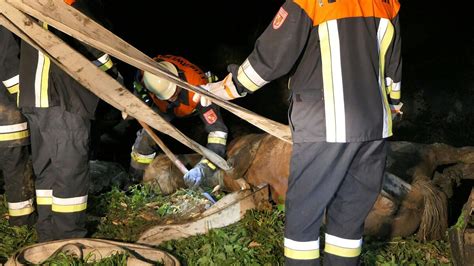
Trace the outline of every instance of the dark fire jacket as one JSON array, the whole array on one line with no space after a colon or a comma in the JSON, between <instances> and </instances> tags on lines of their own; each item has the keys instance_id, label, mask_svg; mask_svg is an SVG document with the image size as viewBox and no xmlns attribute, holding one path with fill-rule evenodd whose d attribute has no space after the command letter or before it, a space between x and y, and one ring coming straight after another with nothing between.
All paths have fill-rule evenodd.
<instances>
[{"instance_id":1,"label":"dark fire jacket","mask_svg":"<svg viewBox=\"0 0 474 266\"><path fill-rule=\"evenodd\" d=\"M289 119L294 142L358 142L386 138L392 135L392 126L391 113L389 104L398 104L400 99L401 65L399 10L400 6L398 0L288 0L280 9L272 22L258 39L252 52L240 67L234 70L234 83L249 92L253 92L269 82L290 72L289 88L291 92L291 105Z\"/></svg>"},{"instance_id":2,"label":"dark fire jacket","mask_svg":"<svg viewBox=\"0 0 474 266\"><path fill-rule=\"evenodd\" d=\"M0 26L0 147L14 147L29 144L29 133L26 120L17 107L17 97L19 89L19 55L20 51L19 40L8 30L2 26Z\"/></svg>"},{"instance_id":3,"label":"dark fire jacket","mask_svg":"<svg viewBox=\"0 0 474 266\"><path fill-rule=\"evenodd\" d=\"M21 49L21 61L20 66L21 86L21 91L19 99L19 106L24 107L47 108L53 106L60 106L67 111L78 114L90 119L94 118L94 114L99 100L99 98L84 87L55 64L45 55L41 52L36 50L25 42L22 42ZM55 29L50 27L45 23L40 22L41 25L52 32L91 61L97 66L111 75L112 77L117 78L118 73L109 55L84 44L77 40ZM94 17L88 8L84 1L76 1L71 5L99 23L102 22Z\"/></svg>"}]
</instances>

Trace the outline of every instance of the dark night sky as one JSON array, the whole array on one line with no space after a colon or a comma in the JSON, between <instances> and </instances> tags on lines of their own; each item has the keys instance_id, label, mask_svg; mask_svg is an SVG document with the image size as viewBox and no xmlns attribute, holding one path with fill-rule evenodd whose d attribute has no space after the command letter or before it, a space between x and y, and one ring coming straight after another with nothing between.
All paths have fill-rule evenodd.
<instances>
[{"instance_id":1,"label":"dark night sky","mask_svg":"<svg viewBox=\"0 0 474 266\"><path fill-rule=\"evenodd\" d=\"M459 146L472 145L473 139L464 139L459 135L434 137L428 140L425 136L435 123L443 123L448 113L452 112L469 117L474 117L472 108L474 85L473 71L474 67L474 24L468 15L469 9L443 1L434 1L400 0L402 5L400 13L402 30L402 47L403 65L402 100L405 104L404 109L404 127L396 130L395 140L404 140L420 142L430 142L437 141ZM226 66L230 63L241 63L252 50L254 42L270 22L284 0L196 1L172 1L142 0L128 1L106 0L88 0L96 3L100 2L106 11L106 16L113 25L113 32L151 57L157 54L172 54L184 56L205 70L211 70L222 78L226 73ZM286 93L283 81L277 81L256 92L256 96L246 97L236 102L253 111L286 124ZM119 68L125 76L132 76L133 68L125 64L119 64ZM428 109L419 111L416 97L421 97ZM268 97L279 100L282 104L276 105L268 102ZM461 111L452 109L460 103L463 107ZM441 131L438 135L446 134L445 128ZM420 125L420 119L427 122Z\"/></svg>"}]
</instances>

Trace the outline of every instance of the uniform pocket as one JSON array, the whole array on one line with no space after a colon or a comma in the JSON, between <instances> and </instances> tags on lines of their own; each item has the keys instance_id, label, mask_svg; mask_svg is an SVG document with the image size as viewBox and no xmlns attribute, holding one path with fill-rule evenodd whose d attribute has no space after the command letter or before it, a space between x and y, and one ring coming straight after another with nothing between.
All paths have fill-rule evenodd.
<instances>
[{"instance_id":1,"label":"uniform pocket","mask_svg":"<svg viewBox=\"0 0 474 266\"><path fill-rule=\"evenodd\" d=\"M324 104L322 100L321 93L314 89L315 90L309 90L294 92L292 93L290 105L291 109L289 115L289 119L293 132L293 138L294 142L308 142L321 141L325 139L324 128Z\"/></svg>"}]
</instances>

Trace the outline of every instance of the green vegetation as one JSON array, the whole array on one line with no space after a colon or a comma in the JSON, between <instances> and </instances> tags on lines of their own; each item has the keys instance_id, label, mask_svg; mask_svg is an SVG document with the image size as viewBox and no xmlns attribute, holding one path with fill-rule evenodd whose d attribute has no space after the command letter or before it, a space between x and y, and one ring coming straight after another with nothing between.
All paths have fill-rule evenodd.
<instances>
[{"instance_id":1,"label":"green vegetation","mask_svg":"<svg viewBox=\"0 0 474 266\"><path fill-rule=\"evenodd\" d=\"M169 252L190 265L284 265L283 246L284 211L282 206L275 205L270 209L249 211L241 221L228 227L212 230L206 235L195 236L184 239L168 241L157 247ZM133 242L137 239L140 233L154 225L175 219L186 220L201 212L208 207L209 202L198 193L187 190L179 190L175 194L168 196L161 195L151 187L145 186L136 186L126 193L115 188L109 192L90 197L89 208L89 228L92 237L102 238L120 241ZM405 238L397 238L386 240L366 237L361 258L364 265L450 265L449 244L445 241L432 241L425 243L418 241L415 236ZM34 230L24 227L8 227L6 203L2 203L0 208L0 264L6 261L8 257L20 248L32 244L37 240ZM64 260L68 261L68 265L87 265L87 259L81 261L66 254L58 255L48 265L63 265ZM117 265L126 260L126 254L118 254L111 259L113 263L103 259L92 264L96 265Z\"/></svg>"}]
</instances>

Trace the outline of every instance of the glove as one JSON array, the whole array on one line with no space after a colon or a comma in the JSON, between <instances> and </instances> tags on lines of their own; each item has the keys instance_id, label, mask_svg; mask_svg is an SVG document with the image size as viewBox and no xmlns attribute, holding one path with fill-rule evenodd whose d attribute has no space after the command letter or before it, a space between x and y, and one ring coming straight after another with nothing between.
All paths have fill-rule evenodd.
<instances>
[{"instance_id":1,"label":"glove","mask_svg":"<svg viewBox=\"0 0 474 266\"><path fill-rule=\"evenodd\" d=\"M232 80L232 73L230 73L221 81L205 84L200 87L204 89L220 98L224 100L231 100L245 96L246 94L241 95L237 90ZM193 97L193 101L197 103L199 100L203 107L209 106L212 102L207 98L196 93Z\"/></svg>"},{"instance_id":2,"label":"glove","mask_svg":"<svg viewBox=\"0 0 474 266\"><path fill-rule=\"evenodd\" d=\"M400 120L404 112L401 111L403 104L402 102L399 103L395 105L391 104L390 104L392 119L393 120L398 117Z\"/></svg>"},{"instance_id":3,"label":"glove","mask_svg":"<svg viewBox=\"0 0 474 266\"><path fill-rule=\"evenodd\" d=\"M207 177L212 176L213 173L215 169L211 169L210 164L215 167L213 164L204 159L205 160L202 160L184 175L183 179L186 186L193 189L199 186L203 180Z\"/></svg>"}]
</instances>

